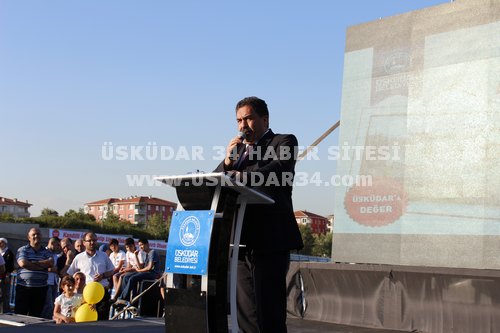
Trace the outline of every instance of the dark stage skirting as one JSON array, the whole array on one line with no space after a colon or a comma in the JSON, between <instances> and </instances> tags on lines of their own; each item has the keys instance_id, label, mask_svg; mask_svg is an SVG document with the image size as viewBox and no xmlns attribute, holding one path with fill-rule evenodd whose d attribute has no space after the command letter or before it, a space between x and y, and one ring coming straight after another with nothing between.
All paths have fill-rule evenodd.
<instances>
[{"instance_id":1,"label":"dark stage skirting","mask_svg":"<svg viewBox=\"0 0 500 333\"><path fill-rule=\"evenodd\" d=\"M351 333L425 332L440 333L489 333L500 332L500 271L492 270L420 267L362 264L318 263L292 262L288 276L288 305L289 317L287 324L289 333L314 333L318 332ZM165 332L164 320L160 318L146 318L142 320L123 320L65 325L57 325L52 322L35 321L24 327L2 326L0 332L36 332L95 333L104 332L137 333L141 332L156 333ZM10 320L9 315L0 315L0 320Z\"/></svg>"},{"instance_id":2,"label":"dark stage skirting","mask_svg":"<svg viewBox=\"0 0 500 333\"><path fill-rule=\"evenodd\" d=\"M500 332L500 271L494 270L464 269L357 264L323 263L296 263L291 264L289 275L289 292L288 311L298 317L324 322L375 328L438 333L444 332L457 333L487 333Z\"/></svg>"},{"instance_id":3,"label":"dark stage skirting","mask_svg":"<svg viewBox=\"0 0 500 333\"><path fill-rule=\"evenodd\" d=\"M57 325L54 323L38 322L34 321L30 324L24 327L0 326L0 333L43 333L47 332L54 333L111 333L115 332L124 333L165 333L164 320L160 318L156 319L146 318L135 320L125 320L105 321L89 323L83 323L63 325ZM397 333L400 331L395 331L381 330L319 322L312 321L295 318L289 318L287 324L289 333L386 333ZM182 333L199 333L197 332L179 332ZM0 318L6 317L0 314ZM5 318L13 320L14 318Z\"/></svg>"},{"instance_id":4,"label":"dark stage skirting","mask_svg":"<svg viewBox=\"0 0 500 333\"><path fill-rule=\"evenodd\" d=\"M36 320L28 320L27 325L22 327L8 326L0 326L0 332L5 333L9 332L18 333L72 333L111 333L115 332L120 333L165 333L164 319L160 318L146 318L143 320L123 320L103 321L84 323L64 324L58 325L53 322L36 322ZM6 318L7 315L0 315L0 319L9 319L13 321L17 321L16 315L10 316L14 318Z\"/></svg>"}]
</instances>

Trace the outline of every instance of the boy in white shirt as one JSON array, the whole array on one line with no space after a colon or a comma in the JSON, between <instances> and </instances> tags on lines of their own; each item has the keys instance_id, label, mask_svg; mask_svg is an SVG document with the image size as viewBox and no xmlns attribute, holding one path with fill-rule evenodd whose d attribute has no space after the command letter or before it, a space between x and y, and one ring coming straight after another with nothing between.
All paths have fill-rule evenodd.
<instances>
[{"instance_id":1,"label":"boy in white shirt","mask_svg":"<svg viewBox=\"0 0 500 333\"><path fill-rule=\"evenodd\" d=\"M126 260L126 256L125 252L119 249L119 245L118 240L113 238L109 242L109 248L111 252L110 251L109 257L114 266L113 276L119 273L123 267L125 267Z\"/></svg>"},{"instance_id":2,"label":"boy in white shirt","mask_svg":"<svg viewBox=\"0 0 500 333\"><path fill-rule=\"evenodd\" d=\"M135 272L143 267L144 263L145 253L140 250L136 250L135 242L133 238L128 238L125 240L126 254L126 266L121 269L119 273L113 275L114 293L113 298L119 295L121 286L122 278L124 275Z\"/></svg>"}]
</instances>

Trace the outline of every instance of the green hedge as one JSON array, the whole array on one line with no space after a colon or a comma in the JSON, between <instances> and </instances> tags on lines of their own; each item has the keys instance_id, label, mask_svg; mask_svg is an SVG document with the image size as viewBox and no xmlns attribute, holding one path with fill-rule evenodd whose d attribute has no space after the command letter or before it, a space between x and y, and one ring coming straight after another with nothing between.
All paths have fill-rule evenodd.
<instances>
[{"instance_id":1,"label":"green hedge","mask_svg":"<svg viewBox=\"0 0 500 333\"><path fill-rule=\"evenodd\" d=\"M76 214L68 213L63 216L46 215L44 216L24 218L15 218L6 214L0 215L0 222L21 223L26 223L37 224L42 228L73 229L82 230L80 229L89 230L97 233L112 234L130 234L135 238L160 239L157 234L154 234L142 227L129 224L128 221L113 221L107 222L105 219L102 223L98 223L92 215L76 212ZM164 237L165 241L168 237Z\"/></svg>"}]
</instances>

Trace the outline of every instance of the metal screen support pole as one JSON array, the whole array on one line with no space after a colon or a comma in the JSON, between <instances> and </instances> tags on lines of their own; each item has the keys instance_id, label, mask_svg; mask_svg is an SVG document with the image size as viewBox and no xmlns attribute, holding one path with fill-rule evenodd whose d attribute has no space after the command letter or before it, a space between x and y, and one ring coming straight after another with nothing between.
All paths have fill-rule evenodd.
<instances>
[{"instance_id":1,"label":"metal screen support pole","mask_svg":"<svg viewBox=\"0 0 500 333\"><path fill-rule=\"evenodd\" d=\"M237 284L237 271L239 250L241 234L243 220L247 203L247 199L243 197L240 203L237 215L232 251L230 266L230 307L231 327L231 331L236 333L239 332L239 328L237 318L237 307L236 296Z\"/></svg>"}]
</instances>

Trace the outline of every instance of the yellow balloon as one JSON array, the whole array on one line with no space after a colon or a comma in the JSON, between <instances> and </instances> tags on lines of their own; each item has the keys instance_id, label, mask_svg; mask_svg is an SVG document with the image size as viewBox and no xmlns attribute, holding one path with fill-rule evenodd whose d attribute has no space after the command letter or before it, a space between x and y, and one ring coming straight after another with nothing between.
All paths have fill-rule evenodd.
<instances>
[{"instance_id":1,"label":"yellow balloon","mask_svg":"<svg viewBox=\"0 0 500 333\"><path fill-rule=\"evenodd\" d=\"M97 321L98 317L97 311L91 308L89 304L85 303L84 302L77 310L75 314L75 322L86 322Z\"/></svg>"},{"instance_id":2,"label":"yellow balloon","mask_svg":"<svg viewBox=\"0 0 500 333\"><path fill-rule=\"evenodd\" d=\"M83 297L86 303L93 304L95 304L99 302L104 296L105 291L103 285L98 282L93 282L87 283L83 291Z\"/></svg>"}]
</instances>

